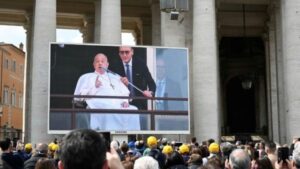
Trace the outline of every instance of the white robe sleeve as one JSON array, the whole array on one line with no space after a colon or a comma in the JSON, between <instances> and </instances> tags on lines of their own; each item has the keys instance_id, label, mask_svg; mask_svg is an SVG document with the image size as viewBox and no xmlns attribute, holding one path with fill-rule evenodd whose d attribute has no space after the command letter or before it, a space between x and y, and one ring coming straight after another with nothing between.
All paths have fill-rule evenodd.
<instances>
[{"instance_id":1,"label":"white robe sleeve","mask_svg":"<svg viewBox=\"0 0 300 169\"><path fill-rule=\"evenodd\" d=\"M95 84L96 76L91 73L87 73L87 74L82 75L79 79L76 86L74 93L74 95L94 95L96 94L98 89L95 86ZM86 98L75 98L73 99L81 101L86 100Z\"/></svg>"}]
</instances>

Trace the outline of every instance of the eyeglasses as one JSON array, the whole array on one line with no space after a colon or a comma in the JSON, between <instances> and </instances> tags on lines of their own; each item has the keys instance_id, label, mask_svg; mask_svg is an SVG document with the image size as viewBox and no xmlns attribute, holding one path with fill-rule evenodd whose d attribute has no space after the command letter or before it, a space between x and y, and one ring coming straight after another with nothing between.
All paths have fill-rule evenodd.
<instances>
[{"instance_id":1,"label":"eyeglasses","mask_svg":"<svg viewBox=\"0 0 300 169\"><path fill-rule=\"evenodd\" d=\"M127 55L131 52L128 50L124 50L126 51L119 51L119 54L125 54Z\"/></svg>"}]
</instances>

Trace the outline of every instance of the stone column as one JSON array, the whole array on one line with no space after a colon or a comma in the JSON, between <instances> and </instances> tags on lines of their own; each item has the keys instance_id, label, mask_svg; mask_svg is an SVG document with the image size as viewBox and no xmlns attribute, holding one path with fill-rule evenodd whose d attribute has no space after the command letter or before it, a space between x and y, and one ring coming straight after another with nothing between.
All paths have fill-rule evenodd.
<instances>
[{"instance_id":1,"label":"stone column","mask_svg":"<svg viewBox=\"0 0 300 169\"><path fill-rule=\"evenodd\" d=\"M151 45L152 43L152 33L151 20L147 18L142 18L142 45Z\"/></svg>"},{"instance_id":2,"label":"stone column","mask_svg":"<svg viewBox=\"0 0 300 169\"><path fill-rule=\"evenodd\" d=\"M29 107L29 111L26 117L29 118L30 131L25 131L29 134L30 138L29 140L33 143L43 142L48 143L51 136L47 134L48 122L48 105L49 101L48 97L49 85L49 42L56 42L56 0L44 0L42 1L35 1L34 19L33 32L32 51L32 55L29 62L33 65L27 74L31 75L32 80L27 88L28 92L30 92L31 98L31 102L25 104Z\"/></svg>"},{"instance_id":3,"label":"stone column","mask_svg":"<svg viewBox=\"0 0 300 169\"><path fill-rule=\"evenodd\" d=\"M26 52L25 67L24 67L26 78L24 78L24 82L25 96L24 95L25 103L26 103L24 108L23 111L23 124L24 140L25 142L29 142L31 130L31 124L30 126L31 121L30 121L32 118L30 114L25 112L31 112L31 102L32 94L31 96L32 86L32 60L33 62L32 56L32 52L31 54L32 48L32 18L32 13L27 13L25 19L26 17L26 23L24 24L24 28L26 31Z\"/></svg>"},{"instance_id":4,"label":"stone column","mask_svg":"<svg viewBox=\"0 0 300 169\"><path fill-rule=\"evenodd\" d=\"M181 20L182 18L183 13L180 14L179 19L180 20L171 20L170 13L162 12L161 13L161 44L162 46L179 47L185 47L185 25L183 20Z\"/></svg>"},{"instance_id":5,"label":"stone column","mask_svg":"<svg viewBox=\"0 0 300 169\"><path fill-rule=\"evenodd\" d=\"M82 32L83 42L86 43L90 43L94 42L94 28L95 28L94 24L94 20L96 20L91 16L87 15L84 17L83 26L80 30L81 34Z\"/></svg>"},{"instance_id":6,"label":"stone column","mask_svg":"<svg viewBox=\"0 0 300 169\"><path fill-rule=\"evenodd\" d=\"M270 21L267 24L268 32L265 45L266 45L266 58L267 68L266 66L267 72L268 83L267 89L269 104L269 127L271 127L271 130L269 130L269 135L274 141L279 142L280 140L280 127L282 123L280 123L278 105L279 105L278 100L278 88L277 83L278 85L277 62L276 41L275 23L275 19L274 6L269 8Z\"/></svg>"},{"instance_id":7,"label":"stone column","mask_svg":"<svg viewBox=\"0 0 300 169\"><path fill-rule=\"evenodd\" d=\"M278 106L277 104L278 110L278 115L280 120L279 137L279 141L282 143L286 143L286 129L285 110L285 106L284 99L285 101L284 90L284 84L283 63L283 49L282 30L282 26L281 7L280 0L275 0L274 6L275 20L275 37L276 43L276 56L277 76L277 96Z\"/></svg>"},{"instance_id":8,"label":"stone column","mask_svg":"<svg viewBox=\"0 0 300 169\"><path fill-rule=\"evenodd\" d=\"M152 45L159 46L161 45L161 18L160 5L158 0L153 0L152 3L151 7L152 13Z\"/></svg>"},{"instance_id":9,"label":"stone column","mask_svg":"<svg viewBox=\"0 0 300 169\"><path fill-rule=\"evenodd\" d=\"M95 21L94 36L94 42L96 43L100 43L101 23L101 0L96 0L95 3Z\"/></svg>"},{"instance_id":10,"label":"stone column","mask_svg":"<svg viewBox=\"0 0 300 169\"><path fill-rule=\"evenodd\" d=\"M300 0L292 0L286 1L282 0L281 2L283 27L282 35L283 39L283 61L285 97L285 106L286 124L287 142L291 142L292 138L296 136L300 136L299 124L300 118L300 112L299 114L300 106L300 93L299 89L300 85L300 78L299 74L300 70L300 59L299 55L300 51L300 19L299 21L300 15Z\"/></svg>"},{"instance_id":11,"label":"stone column","mask_svg":"<svg viewBox=\"0 0 300 169\"><path fill-rule=\"evenodd\" d=\"M121 4L120 0L102 0L101 7L101 18L100 43L107 44L121 44Z\"/></svg>"},{"instance_id":12,"label":"stone column","mask_svg":"<svg viewBox=\"0 0 300 169\"><path fill-rule=\"evenodd\" d=\"M194 0L193 4L193 59L192 82L194 87L192 93L192 97L193 103L191 113L194 113L194 125L193 134L200 140L205 140L209 138L220 139L220 102L219 67L217 42L216 25L216 17L215 0Z\"/></svg>"}]
</instances>

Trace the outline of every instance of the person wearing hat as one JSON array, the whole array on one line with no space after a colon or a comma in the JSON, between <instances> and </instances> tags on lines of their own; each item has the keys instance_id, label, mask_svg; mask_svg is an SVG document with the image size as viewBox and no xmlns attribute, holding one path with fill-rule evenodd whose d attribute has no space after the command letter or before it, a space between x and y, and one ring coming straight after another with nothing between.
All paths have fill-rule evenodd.
<instances>
[{"instance_id":1,"label":"person wearing hat","mask_svg":"<svg viewBox=\"0 0 300 169\"><path fill-rule=\"evenodd\" d=\"M157 138L153 136L151 136L147 138L147 142L148 148L145 149L143 155L144 156L150 155L149 154L149 152L154 149L157 149Z\"/></svg>"},{"instance_id":2,"label":"person wearing hat","mask_svg":"<svg viewBox=\"0 0 300 169\"><path fill-rule=\"evenodd\" d=\"M157 147L158 142L156 137L152 136L151 136L147 138L147 142L148 148L144 150L143 156L150 156L154 158L159 164L160 168L164 168L165 162L166 159L164 154L160 152L158 148Z\"/></svg>"},{"instance_id":3,"label":"person wearing hat","mask_svg":"<svg viewBox=\"0 0 300 169\"><path fill-rule=\"evenodd\" d=\"M32 144L31 143L27 143L26 145L25 143L25 151L27 154L31 154L32 150Z\"/></svg>"},{"instance_id":4,"label":"person wearing hat","mask_svg":"<svg viewBox=\"0 0 300 169\"><path fill-rule=\"evenodd\" d=\"M189 146L186 144L182 144L179 148L179 152L182 156L184 160L184 161L187 165L187 163L190 157L190 156L189 152L190 154Z\"/></svg>"},{"instance_id":5,"label":"person wearing hat","mask_svg":"<svg viewBox=\"0 0 300 169\"><path fill-rule=\"evenodd\" d=\"M138 140L140 141L136 141L135 144L137 151L139 151L142 155L145 149L146 149L145 144L143 140Z\"/></svg>"},{"instance_id":6,"label":"person wearing hat","mask_svg":"<svg viewBox=\"0 0 300 169\"><path fill-rule=\"evenodd\" d=\"M209 159L213 158L218 157L220 151L220 147L217 143L213 142L215 143L211 143L209 146L209 150L210 154L208 158Z\"/></svg>"},{"instance_id":7,"label":"person wearing hat","mask_svg":"<svg viewBox=\"0 0 300 169\"><path fill-rule=\"evenodd\" d=\"M48 146L49 150L49 158L54 158L55 154L55 153L59 148L58 144L56 144L52 142L52 144L51 142Z\"/></svg>"},{"instance_id":8,"label":"person wearing hat","mask_svg":"<svg viewBox=\"0 0 300 169\"><path fill-rule=\"evenodd\" d=\"M172 154L173 150L172 146L168 145L165 145L163 148L162 153L166 155L167 158Z\"/></svg>"},{"instance_id":9,"label":"person wearing hat","mask_svg":"<svg viewBox=\"0 0 300 169\"><path fill-rule=\"evenodd\" d=\"M134 141L130 141L128 144L129 151L128 149L127 154L131 156L131 157L135 157L138 158L142 156L142 155L136 148L135 142Z\"/></svg>"}]
</instances>

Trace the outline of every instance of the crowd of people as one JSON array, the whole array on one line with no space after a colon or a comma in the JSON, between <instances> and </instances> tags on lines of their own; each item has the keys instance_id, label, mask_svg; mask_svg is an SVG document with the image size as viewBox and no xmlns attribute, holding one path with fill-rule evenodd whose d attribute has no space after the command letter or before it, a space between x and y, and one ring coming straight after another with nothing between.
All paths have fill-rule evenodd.
<instances>
[{"instance_id":1,"label":"crowd of people","mask_svg":"<svg viewBox=\"0 0 300 169\"><path fill-rule=\"evenodd\" d=\"M109 169L206 169L300 169L300 139L296 138L291 146L285 145L281 146L271 141L266 142L262 141L258 142L254 142L248 141L243 144L239 140L235 143L226 142L218 143L211 139L198 143L195 137L191 139L191 142L186 143L182 143L171 141L166 138L157 139L155 136L151 136L145 140L138 140L120 143L114 140L109 143L102 135L93 130L87 129L73 130L59 141L55 140L49 144L41 143L33 146L29 143L24 145L21 141L17 142L14 148L13 143L10 139L1 140L0 145L2 152L1 158L3 168L12 169Z\"/></svg>"}]
</instances>

